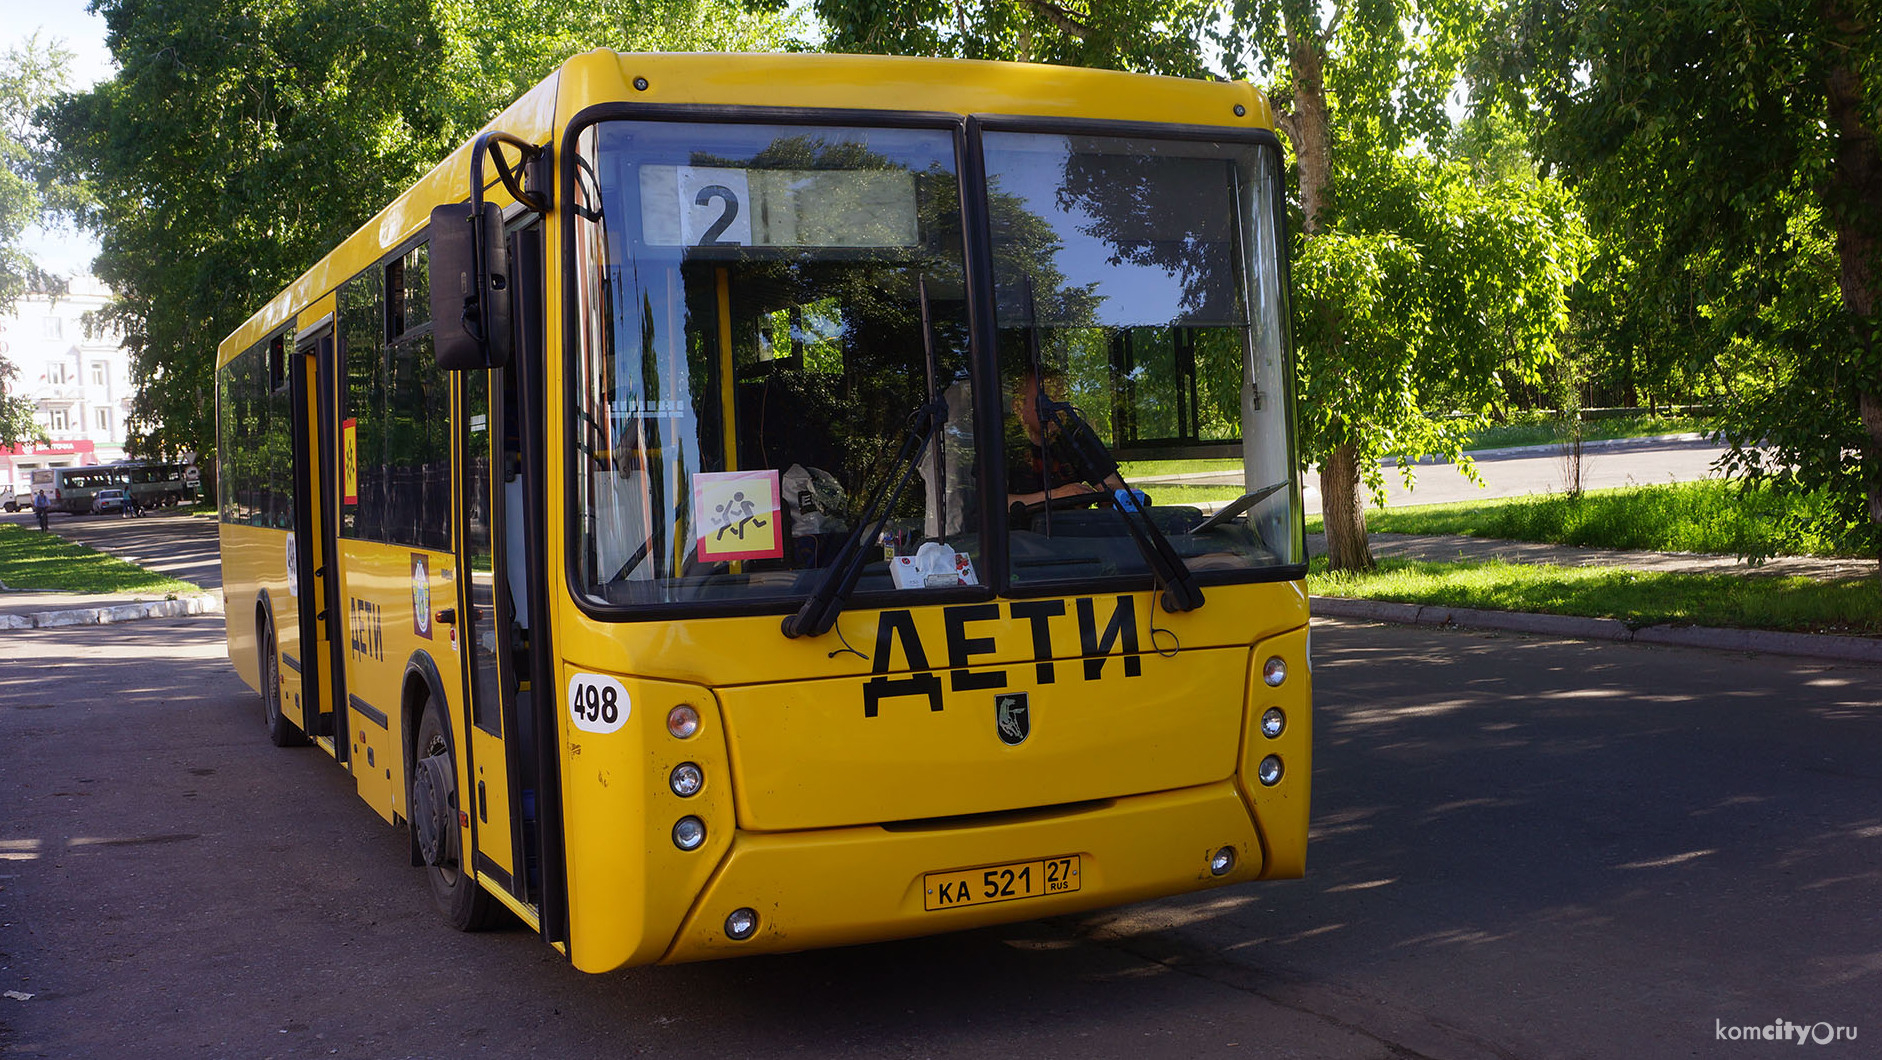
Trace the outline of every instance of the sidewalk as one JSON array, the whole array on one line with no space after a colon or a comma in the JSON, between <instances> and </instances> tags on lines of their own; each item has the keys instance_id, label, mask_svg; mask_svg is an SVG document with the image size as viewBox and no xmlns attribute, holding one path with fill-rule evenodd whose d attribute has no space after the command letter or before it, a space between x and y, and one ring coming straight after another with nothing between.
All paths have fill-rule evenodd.
<instances>
[{"instance_id":1,"label":"sidewalk","mask_svg":"<svg viewBox=\"0 0 1882 1060\"><path fill-rule=\"evenodd\" d=\"M1685 646L1728 651L1755 652L1882 665L1882 638L1707 627L1662 625L1634 628L1614 619L1482 610L1337 597L1312 596L1311 608L1314 615L1406 624L1471 627L1565 637ZM1673 573L1723 573L1749 577L1802 576L1823 579L1876 576L1876 561L1806 557L1777 557L1755 568L1732 556L1612 550L1455 536L1372 533L1368 538L1374 557L1440 562L1492 559L1563 566L1600 566ZM1309 555L1325 555L1325 536L1321 534L1307 537Z\"/></svg>"},{"instance_id":2,"label":"sidewalk","mask_svg":"<svg viewBox=\"0 0 1882 1060\"><path fill-rule=\"evenodd\" d=\"M1606 566L1650 572L1735 574L1750 577L1801 576L1822 579L1875 576L1878 563L1874 560L1789 556L1775 557L1755 567L1734 556L1607 549L1449 535L1420 535L1373 532L1367 536L1374 557L1440 562L1462 560L1482 562L1491 559L1562 566ZM1309 555L1324 555L1326 550L1324 533L1307 536Z\"/></svg>"},{"instance_id":3,"label":"sidewalk","mask_svg":"<svg viewBox=\"0 0 1882 1060\"><path fill-rule=\"evenodd\" d=\"M136 518L53 516L52 531L65 539L104 551L126 561L203 587L204 592L163 598L147 594L85 594L27 590L0 592L0 630L110 624L141 619L222 613L217 522L210 516L158 513ZM32 516L10 519L30 527Z\"/></svg>"}]
</instances>

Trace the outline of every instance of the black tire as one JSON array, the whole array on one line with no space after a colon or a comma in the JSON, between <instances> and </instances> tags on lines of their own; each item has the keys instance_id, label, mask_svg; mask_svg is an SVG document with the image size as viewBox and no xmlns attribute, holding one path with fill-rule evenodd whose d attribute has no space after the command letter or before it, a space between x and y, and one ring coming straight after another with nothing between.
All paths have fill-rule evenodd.
<instances>
[{"instance_id":1,"label":"black tire","mask_svg":"<svg viewBox=\"0 0 1882 1060\"><path fill-rule=\"evenodd\" d=\"M285 717L282 705L278 650L271 620L265 617L259 623L258 634L261 663L260 683L265 725L270 741L277 747L303 747L309 742L298 726Z\"/></svg>"},{"instance_id":2,"label":"black tire","mask_svg":"<svg viewBox=\"0 0 1882 1060\"><path fill-rule=\"evenodd\" d=\"M457 773L454 743L438 709L429 699L421 707L423 712L416 739L408 802L413 840L428 880L435 905L455 930L470 932L487 930L501 923L506 909L464 869L456 783Z\"/></svg>"}]
</instances>

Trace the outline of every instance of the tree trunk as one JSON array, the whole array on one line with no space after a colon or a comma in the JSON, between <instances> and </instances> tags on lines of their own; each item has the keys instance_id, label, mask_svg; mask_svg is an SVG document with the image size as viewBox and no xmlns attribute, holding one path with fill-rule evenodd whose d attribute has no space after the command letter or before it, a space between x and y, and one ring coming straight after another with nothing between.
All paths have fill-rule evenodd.
<instances>
[{"instance_id":1,"label":"tree trunk","mask_svg":"<svg viewBox=\"0 0 1882 1060\"><path fill-rule=\"evenodd\" d=\"M1307 16L1308 25L1297 25L1290 13L1285 30L1294 85L1294 113L1291 123L1299 174L1299 192L1304 221L1303 230L1309 237L1320 230L1320 216L1330 178L1330 132L1323 74L1324 43L1311 15Z\"/></svg>"},{"instance_id":2,"label":"tree trunk","mask_svg":"<svg viewBox=\"0 0 1882 1060\"><path fill-rule=\"evenodd\" d=\"M1876 215L1876 203L1882 203L1882 154L1872 116L1865 108L1862 79L1847 59L1830 67L1826 81L1826 101L1831 127L1837 138L1826 191L1826 211L1835 228L1839 268L1839 285L1844 308L1850 313L1858 339L1870 355L1863 362L1874 364L1878 286L1882 284L1882 229ZM1859 414L1867 439L1863 449L1863 475L1868 513L1873 525L1882 526L1882 378L1873 375L1856 381ZM1876 29L1848 11L1847 5L1832 0L1823 7L1834 35L1856 45ZM1847 46L1841 55L1853 54Z\"/></svg>"},{"instance_id":3,"label":"tree trunk","mask_svg":"<svg viewBox=\"0 0 1882 1060\"><path fill-rule=\"evenodd\" d=\"M1366 527L1357 449L1350 443L1336 446L1321 468L1320 487L1330 570L1374 570L1375 562L1370 551Z\"/></svg>"},{"instance_id":4,"label":"tree trunk","mask_svg":"<svg viewBox=\"0 0 1882 1060\"><path fill-rule=\"evenodd\" d=\"M1296 7L1290 4L1285 28L1294 92L1294 110L1290 124L1297 161L1304 236L1310 240L1321 228L1321 216L1331 178L1331 137L1323 73L1325 46L1321 30L1309 6L1301 22L1295 22ZM1321 466L1322 513L1327 535L1330 568L1336 570L1371 570L1376 566L1369 549L1356 447L1349 443L1336 446Z\"/></svg>"}]
</instances>

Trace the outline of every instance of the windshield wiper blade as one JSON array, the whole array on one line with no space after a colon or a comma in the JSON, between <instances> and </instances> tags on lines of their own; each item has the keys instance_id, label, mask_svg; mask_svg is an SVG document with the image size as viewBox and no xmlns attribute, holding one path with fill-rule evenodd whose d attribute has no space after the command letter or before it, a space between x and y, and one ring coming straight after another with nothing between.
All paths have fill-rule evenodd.
<instances>
[{"instance_id":1,"label":"windshield wiper blade","mask_svg":"<svg viewBox=\"0 0 1882 1060\"><path fill-rule=\"evenodd\" d=\"M1119 498L1114 505L1132 539L1164 589L1161 606L1171 613L1193 611L1204 604L1203 592L1189 568L1146 511L1146 506L1134 500L1128 503ZM1122 476L1116 458L1073 405L1048 398L1041 392L1038 399L1041 423L1054 425L1083 481L1097 490L1111 491L1113 481L1123 488L1119 492L1133 498L1139 495Z\"/></svg>"},{"instance_id":2,"label":"windshield wiper blade","mask_svg":"<svg viewBox=\"0 0 1882 1060\"><path fill-rule=\"evenodd\" d=\"M833 627L869 558L865 544L876 541L911 478L919 467L928 445L949 419L945 396L938 394L928 403L918 408L912 416L909 433L887 475L871 497L865 511L811 595L797 612L783 619L781 629L786 637L819 636ZM884 504L884 490L900 468L901 474Z\"/></svg>"},{"instance_id":3,"label":"windshield wiper blade","mask_svg":"<svg viewBox=\"0 0 1882 1060\"><path fill-rule=\"evenodd\" d=\"M1225 505L1194 528L1190 533L1197 534L1211 531L1227 523L1250 509L1256 504L1291 484L1291 480L1285 479L1281 481L1244 494L1236 500Z\"/></svg>"}]
</instances>

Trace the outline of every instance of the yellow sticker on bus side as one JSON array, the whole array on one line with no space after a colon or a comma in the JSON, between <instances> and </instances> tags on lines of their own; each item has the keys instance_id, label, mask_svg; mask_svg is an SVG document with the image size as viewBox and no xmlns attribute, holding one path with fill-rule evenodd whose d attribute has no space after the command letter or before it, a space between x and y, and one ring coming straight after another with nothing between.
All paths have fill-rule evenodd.
<instances>
[{"instance_id":1,"label":"yellow sticker on bus side","mask_svg":"<svg viewBox=\"0 0 1882 1060\"><path fill-rule=\"evenodd\" d=\"M358 504L358 479L357 438L356 419L348 418L342 424L343 504Z\"/></svg>"}]
</instances>

